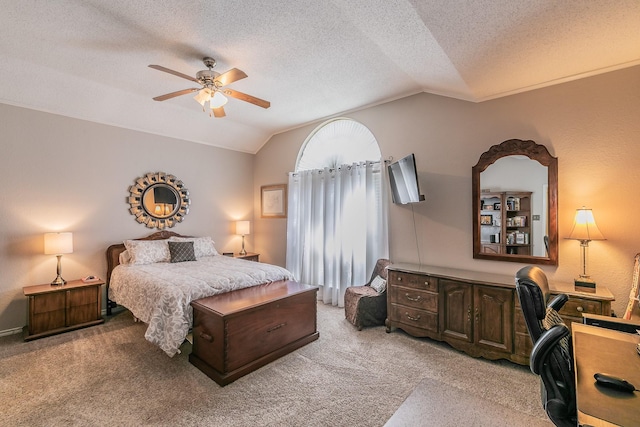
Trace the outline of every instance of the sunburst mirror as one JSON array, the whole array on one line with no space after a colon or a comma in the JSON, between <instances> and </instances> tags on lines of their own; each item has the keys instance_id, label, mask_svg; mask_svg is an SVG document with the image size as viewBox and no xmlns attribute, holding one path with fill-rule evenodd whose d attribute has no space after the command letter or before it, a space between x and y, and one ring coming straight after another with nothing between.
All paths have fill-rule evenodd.
<instances>
[{"instance_id":1,"label":"sunburst mirror","mask_svg":"<svg viewBox=\"0 0 640 427\"><path fill-rule=\"evenodd\" d=\"M188 213L190 204L189 193L182 182L172 175L161 172L147 174L136 179L135 184L129 187L130 195L128 199L130 213L135 216L137 221L144 224L149 228L163 229L172 227L177 223L181 222Z\"/></svg>"}]
</instances>

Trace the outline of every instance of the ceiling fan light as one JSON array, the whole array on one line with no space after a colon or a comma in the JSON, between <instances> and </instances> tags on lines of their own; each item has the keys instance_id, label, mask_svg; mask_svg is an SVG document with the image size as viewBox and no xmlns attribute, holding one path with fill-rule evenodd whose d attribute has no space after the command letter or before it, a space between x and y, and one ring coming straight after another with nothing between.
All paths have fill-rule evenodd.
<instances>
[{"instance_id":1,"label":"ceiling fan light","mask_svg":"<svg viewBox=\"0 0 640 427\"><path fill-rule=\"evenodd\" d=\"M211 99L210 89L206 88L202 88L194 97L194 99L204 107L204 104Z\"/></svg>"},{"instance_id":2,"label":"ceiling fan light","mask_svg":"<svg viewBox=\"0 0 640 427\"><path fill-rule=\"evenodd\" d=\"M210 109L219 108L225 105L228 101L228 100L221 92L217 91L215 91L210 101Z\"/></svg>"}]
</instances>

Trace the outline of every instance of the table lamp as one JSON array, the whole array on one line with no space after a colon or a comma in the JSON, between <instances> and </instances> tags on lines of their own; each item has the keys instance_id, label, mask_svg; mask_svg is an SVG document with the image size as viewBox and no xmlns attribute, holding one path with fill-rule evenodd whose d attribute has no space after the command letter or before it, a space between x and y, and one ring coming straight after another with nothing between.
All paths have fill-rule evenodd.
<instances>
[{"instance_id":1,"label":"table lamp","mask_svg":"<svg viewBox=\"0 0 640 427\"><path fill-rule=\"evenodd\" d=\"M578 277L574 281L575 289L590 292L595 292L596 286L595 281L591 278L587 272L587 263L588 245L591 240L606 240L596 225L592 210L584 207L577 209L572 231L567 239L579 240L581 248L581 256L582 270Z\"/></svg>"},{"instance_id":2,"label":"table lamp","mask_svg":"<svg viewBox=\"0 0 640 427\"><path fill-rule=\"evenodd\" d=\"M241 255L246 255L247 253L244 246L245 241L244 239L245 235L251 234L250 233L250 221L236 221L236 234L241 235L242 235L242 248L240 252L238 253Z\"/></svg>"},{"instance_id":3,"label":"table lamp","mask_svg":"<svg viewBox=\"0 0 640 427\"><path fill-rule=\"evenodd\" d=\"M66 284L66 281L61 276L61 258L63 254L73 253L73 240L71 232L60 232L56 233L44 233L44 254L53 254L57 256L57 277L50 284L56 286Z\"/></svg>"}]
</instances>

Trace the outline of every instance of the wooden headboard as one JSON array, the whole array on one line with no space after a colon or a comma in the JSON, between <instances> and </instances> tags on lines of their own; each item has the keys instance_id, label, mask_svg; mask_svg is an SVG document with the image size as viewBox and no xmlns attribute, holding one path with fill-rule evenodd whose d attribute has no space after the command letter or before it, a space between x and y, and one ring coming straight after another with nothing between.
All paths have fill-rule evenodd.
<instances>
[{"instance_id":1,"label":"wooden headboard","mask_svg":"<svg viewBox=\"0 0 640 427\"><path fill-rule=\"evenodd\" d=\"M107 308L107 315L111 315L111 309L116 306L116 303L108 299L109 286L111 275L114 268L119 265L119 255L126 250L124 243L110 245L106 250L107 264L106 291L107 299L106 310ZM162 240L167 239L173 236L180 237L192 237L190 236L183 236L177 233L165 230L162 230L154 233L146 237L135 239L132 240Z\"/></svg>"}]
</instances>

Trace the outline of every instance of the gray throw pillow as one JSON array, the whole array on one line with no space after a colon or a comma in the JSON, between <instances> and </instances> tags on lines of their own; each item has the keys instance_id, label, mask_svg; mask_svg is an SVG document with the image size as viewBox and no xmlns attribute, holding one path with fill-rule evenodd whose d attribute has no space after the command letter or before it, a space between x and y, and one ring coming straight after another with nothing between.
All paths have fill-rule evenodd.
<instances>
[{"instance_id":1,"label":"gray throw pillow","mask_svg":"<svg viewBox=\"0 0 640 427\"><path fill-rule=\"evenodd\" d=\"M170 262L173 263L189 261L196 261L194 250L194 246L193 242L172 242L170 241L168 242L170 254Z\"/></svg>"},{"instance_id":2,"label":"gray throw pillow","mask_svg":"<svg viewBox=\"0 0 640 427\"><path fill-rule=\"evenodd\" d=\"M386 280L384 280L381 276L377 275L376 276L371 282L370 286L379 293L383 293L386 288Z\"/></svg>"}]
</instances>

